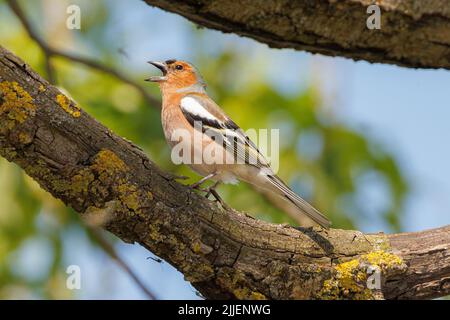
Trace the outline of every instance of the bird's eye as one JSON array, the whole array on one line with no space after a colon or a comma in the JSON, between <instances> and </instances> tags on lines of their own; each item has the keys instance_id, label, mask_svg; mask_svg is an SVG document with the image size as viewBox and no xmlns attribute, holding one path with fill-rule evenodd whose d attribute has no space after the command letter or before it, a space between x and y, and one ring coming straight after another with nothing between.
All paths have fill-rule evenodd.
<instances>
[{"instance_id":1,"label":"bird's eye","mask_svg":"<svg viewBox=\"0 0 450 320\"><path fill-rule=\"evenodd\" d=\"M177 70L183 70L183 66L181 65L176 65L175 68Z\"/></svg>"}]
</instances>

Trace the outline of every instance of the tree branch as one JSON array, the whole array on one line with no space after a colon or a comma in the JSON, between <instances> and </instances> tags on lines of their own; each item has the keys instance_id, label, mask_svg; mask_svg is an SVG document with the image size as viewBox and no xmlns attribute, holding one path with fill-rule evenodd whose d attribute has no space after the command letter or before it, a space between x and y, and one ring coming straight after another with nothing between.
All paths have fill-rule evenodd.
<instances>
[{"instance_id":1,"label":"tree branch","mask_svg":"<svg viewBox=\"0 0 450 320\"><path fill-rule=\"evenodd\" d=\"M0 155L20 166L46 190L82 215L97 219L105 228L127 243L137 242L175 267L207 298L272 299L319 299L432 298L450 294L450 226L419 233L390 235L378 234L364 235L357 231L296 228L259 221L234 210L224 210L187 187L176 182L170 174L162 172L138 147L116 135L89 116L77 105L33 71L21 60L0 46ZM381 290L367 289L368 270L379 270L381 274Z\"/></svg>"},{"instance_id":2,"label":"tree branch","mask_svg":"<svg viewBox=\"0 0 450 320\"><path fill-rule=\"evenodd\" d=\"M202 0L198 1L182 0L145 0L148 4L183 16L195 23L206 27L251 38L275 48L290 48L333 56L341 56L354 59L393 64L409 67L450 69L450 6L447 0L426 1L404 0L386 0L382 1L364 0L343 0L339 1L323 0L316 1L264 0L251 1L217 0ZM365 24L370 15L366 13L367 7L375 3L381 8L381 29L369 30Z\"/></svg>"}]
</instances>

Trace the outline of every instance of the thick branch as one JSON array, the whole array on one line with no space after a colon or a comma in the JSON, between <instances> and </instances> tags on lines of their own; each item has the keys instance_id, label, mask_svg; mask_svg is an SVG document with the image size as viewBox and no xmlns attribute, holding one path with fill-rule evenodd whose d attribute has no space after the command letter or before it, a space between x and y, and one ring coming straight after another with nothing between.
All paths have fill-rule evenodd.
<instances>
[{"instance_id":1,"label":"thick branch","mask_svg":"<svg viewBox=\"0 0 450 320\"><path fill-rule=\"evenodd\" d=\"M307 1L277 0L246 0L242 1L226 0L144 0L149 4L181 15L202 26L251 38L275 48L290 48L328 55L348 57L357 60L395 64L408 67L435 68L450 68L450 7L448 0L425 1L409 0L386 0L382 1L364 0L329 0ZM367 7L375 2L379 5L381 12L381 29L369 30L366 25L367 18L371 15L366 13Z\"/></svg>"},{"instance_id":2,"label":"thick branch","mask_svg":"<svg viewBox=\"0 0 450 320\"><path fill-rule=\"evenodd\" d=\"M364 235L357 231L308 229L265 223L233 210L225 210L177 182L168 174L163 172L135 145L117 136L81 110L79 106L49 84L17 57L0 47L0 154L20 166L45 189L94 223L100 224L127 243L137 242L176 267L206 298L262 298L285 299L314 298L380 298L409 298L413 297L428 298L446 295L450 292L450 227L413 234L383 235ZM381 291L366 289L367 269L370 264L382 272Z\"/></svg>"}]
</instances>

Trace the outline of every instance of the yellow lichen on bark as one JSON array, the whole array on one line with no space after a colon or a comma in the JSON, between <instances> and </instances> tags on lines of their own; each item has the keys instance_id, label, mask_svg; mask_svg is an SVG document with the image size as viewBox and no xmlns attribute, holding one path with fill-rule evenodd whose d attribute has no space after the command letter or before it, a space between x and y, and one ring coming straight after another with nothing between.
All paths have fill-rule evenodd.
<instances>
[{"instance_id":1,"label":"yellow lichen on bark","mask_svg":"<svg viewBox=\"0 0 450 320\"><path fill-rule=\"evenodd\" d=\"M130 170L123 160L118 157L113 151L104 149L99 152L96 156L91 167L97 174L99 180L113 189L117 194L120 201L126 208L135 212L140 213L140 209L148 204L149 201L153 200L152 194L141 189L137 186L128 182L126 176L130 171Z\"/></svg>"},{"instance_id":2,"label":"yellow lichen on bark","mask_svg":"<svg viewBox=\"0 0 450 320\"><path fill-rule=\"evenodd\" d=\"M335 266L333 271L334 273L333 277L324 281L322 289L319 293L318 298L325 299L357 299L362 300L371 299L375 299L377 292L367 287L368 275L369 277L368 267L378 270L383 274L395 269L401 269L403 266L403 261L399 256L382 250L376 250L352 260L341 263Z\"/></svg>"},{"instance_id":3,"label":"yellow lichen on bark","mask_svg":"<svg viewBox=\"0 0 450 320\"><path fill-rule=\"evenodd\" d=\"M33 139L27 132L20 132L18 136L20 143L24 145L31 143Z\"/></svg>"},{"instance_id":4,"label":"yellow lichen on bark","mask_svg":"<svg viewBox=\"0 0 450 320\"><path fill-rule=\"evenodd\" d=\"M87 168L81 170L73 176L72 175L71 182L71 189L74 193L78 195L83 196L87 195L89 191L88 189L90 184L95 178L91 171Z\"/></svg>"},{"instance_id":5,"label":"yellow lichen on bark","mask_svg":"<svg viewBox=\"0 0 450 320\"><path fill-rule=\"evenodd\" d=\"M374 251L367 254L362 257L371 265L374 265L379 267L383 270L394 267L401 266L403 263L402 259L398 256L388 252L381 250L377 250L379 251Z\"/></svg>"},{"instance_id":6,"label":"yellow lichen on bark","mask_svg":"<svg viewBox=\"0 0 450 320\"><path fill-rule=\"evenodd\" d=\"M242 300L267 300L267 297L264 295L260 293L255 291L251 291L250 289L246 288L238 288L233 291L233 293L237 299Z\"/></svg>"},{"instance_id":7,"label":"yellow lichen on bark","mask_svg":"<svg viewBox=\"0 0 450 320\"><path fill-rule=\"evenodd\" d=\"M269 298L262 293L256 288L251 285L246 278L243 272L234 268L230 267L222 267L219 271L215 273L216 279L217 284L221 287L224 292L228 292L232 293L235 299L244 300L266 300Z\"/></svg>"},{"instance_id":8,"label":"yellow lichen on bark","mask_svg":"<svg viewBox=\"0 0 450 320\"><path fill-rule=\"evenodd\" d=\"M28 92L23 89L17 82L2 81L0 84L0 116L5 118L1 127L3 129L11 130L15 125L23 123L29 116L33 116L35 113L36 107L33 103L33 99Z\"/></svg>"},{"instance_id":9,"label":"yellow lichen on bark","mask_svg":"<svg viewBox=\"0 0 450 320\"><path fill-rule=\"evenodd\" d=\"M63 197L68 197L76 200L81 206L86 205L102 208L106 200L112 196L116 198L121 205L116 206L118 211L142 214L141 208L148 207L153 199L153 195L148 191L136 185L129 182L128 175L132 172L121 158L111 150L103 149L94 156L91 164L76 171L70 176L62 176L56 175L48 169L45 163L41 160L27 166L26 171L31 175L50 182L49 185L50 189ZM86 203L86 199L92 199L92 203Z\"/></svg>"},{"instance_id":10,"label":"yellow lichen on bark","mask_svg":"<svg viewBox=\"0 0 450 320\"><path fill-rule=\"evenodd\" d=\"M113 152L106 149L102 149L95 157L93 163L91 167L94 170L99 174L99 179L106 182L111 179L117 177L122 174L122 175L129 170L129 169L122 159L121 159Z\"/></svg>"},{"instance_id":11,"label":"yellow lichen on bark","mask_svg":"<svg viewBox=\"0 0 450 320\"><path fill-rule=\"evenodd\" d=\"M63 94L59 94L58 96L57 94L56 100L59 106L69 114L76 118L80 117L81 113L81 108L67 97Z\"/></svg>"},{"instance_id":12,"label":"yellow lichen on bark","mask_svg":"<svg viewBox=\"0 0 450 320\"><path fill-rule=\"evenodd\" d=\"M127 183L121 183L117 188L119 194L119 198L124 205L128 208L136 212L139 211L140 206L141 208L140 199L141 197L138 188L134 185Z\"/></svg>"},{"instance_id":13,"label":"yellow lichen on bark","mask_svg":"<svg viewBox=\"0 0 450 320\"><path fill-rule=\"evenodd\" d=\"M192 249L193 252L198 254L202 252L201 249L202 246L200 242L198 241L195 242L191 245Z\"/></svg>"}]
</instances>

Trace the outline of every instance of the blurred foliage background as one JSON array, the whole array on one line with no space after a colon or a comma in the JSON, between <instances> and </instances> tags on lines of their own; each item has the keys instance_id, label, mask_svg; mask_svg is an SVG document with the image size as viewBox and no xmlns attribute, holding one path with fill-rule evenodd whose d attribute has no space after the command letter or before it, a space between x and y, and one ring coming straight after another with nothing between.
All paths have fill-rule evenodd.
<instances>
[{"instance_id":1,"label":"blurred foliage background","mask_svg":"<svg viewBox=\"0 0 450 320\"><path fill-rule=\"evenodd\" d=\"M264 58L250 58L240 48L229 45L210 50L212 37L220 37L219 32L211 36L204 34L209 32L184 21L183 35L190 44L188 57L201 71L208 84L209 93L243 129L280 128L280 175L300 194L329 216L336 228L358 228L361 222L371 219L375 206L377 219L382 220L388 229L383 231L400 231L404 201L409 189L405 174L401 171L391 150L385 147L383 142L354 129L338 119L311 78L305 80L305 84L287 92L276 86L262 71L268 63ZM41 189L15 165L0 158L0 298L44 298L111 297L107 292L113 288L119 290L122 285L114 286L116 271L98 267L105 263L113 264L90 236L76 214ZM67 0L19 1L36 31L51 45L83 56L87 56L119 70L142 85L149 93L159 98L158 88L141 81L155 70L147 67L143 58L137 62L129 59L133 52L128 50L127 43L146 41L135 34L142 34L142 26L132 23L124 6L138 1L111 0L93 1L70 1L82 7L82 29L74 31L65 28ZM190 182L199 178L187 168L171 164L169 150L163 138L158 105L149 105L135 88L101 72L63 58L54 57L54 61L57 76L57 85L67 91L88 113L120 135L139 145L159 165L167 171L191 177ZM45 75L44 54L37 44L31 40L22 26L5 2L0 1L0 43L26 61L41 74ZM237 186L222 186L219 191L230 205L267 221L296 223L247 185L242 183ZM91 259L87 273L93 289L91 293L70 291L65 288L66 268L73 260L74 254ZM384 196L385 206L361 202L361 194L374 180ZM159 292L161 297L177 297L176 290L188 285L178 276L174 291ZM128 261L132 268L147 270L138 266L150 254L140 251L140 262ZM146 58L158 57L158 43L152 43L153 49ZM136 10L150 11L150 7L139 2ZM279 74L293 72L302 77L302 70L285 70ZM158 268L152 268L153 277L160 275ZM153 26L160 29L164 22L164 18ZM164 277L170 277L177 271L171 270ZM123 244L115 244L121 253ZM192 290L186 297L196 297ZM119 15L125 21L117 24ZM167 23L166 28L178 28ZM171 41L169 30L166 41ZM109 241L117 241L109 235Z\"/></svg>"}]
</instances>

